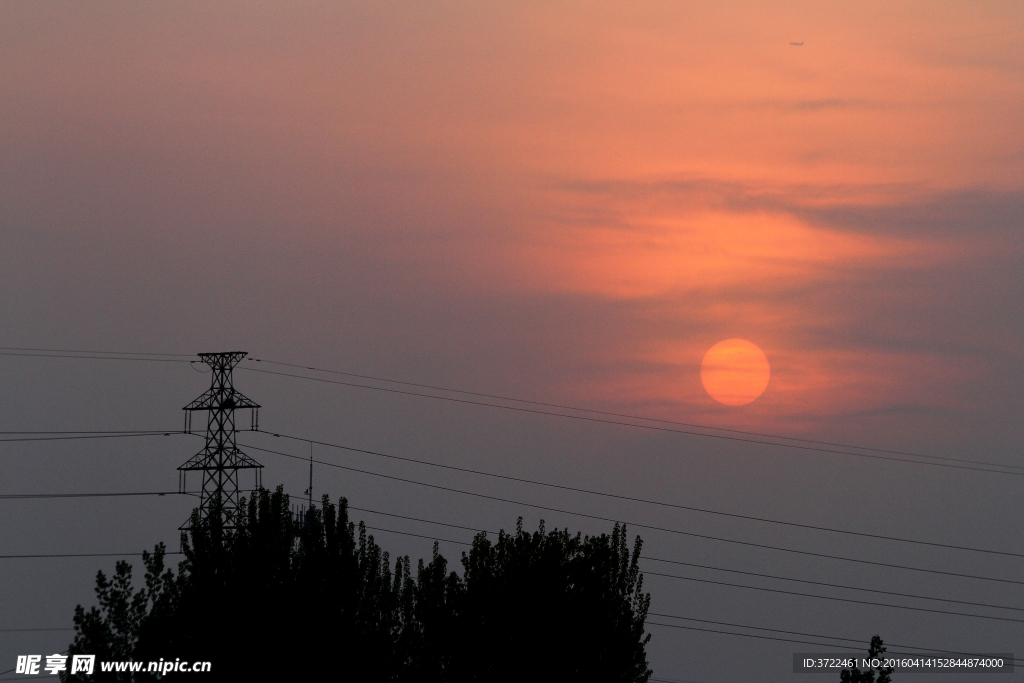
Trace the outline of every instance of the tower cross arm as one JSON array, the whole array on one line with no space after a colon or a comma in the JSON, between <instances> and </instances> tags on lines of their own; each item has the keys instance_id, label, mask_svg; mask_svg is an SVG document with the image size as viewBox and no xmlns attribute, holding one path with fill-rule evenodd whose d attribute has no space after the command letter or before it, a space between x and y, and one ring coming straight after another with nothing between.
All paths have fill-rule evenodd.
<instances>
[{"instance_id":1,"label":"tower cross arm","mask_svg":"<svg viewBox=\"0 0 1024 683\"><path fill-rule=\"evenodd\" d=\"M185 410L237 409L248 408L258 409L260 406L233 388L212 388L183 408Z\"/></svg>"},{"instance_id":2,"label":"tower cross arm","mask_svg":"<svg viewBox=\"0 0 1024 683\"><path fill-rule=\"evenodd\" d=\"M224 457L220 458L221 462L217 464L218 454L208 449L199 452L178 468L179 471L230 469L262 469L262 465L240 450L236 448L224 452Z\"/></svg>"}]
</instances>

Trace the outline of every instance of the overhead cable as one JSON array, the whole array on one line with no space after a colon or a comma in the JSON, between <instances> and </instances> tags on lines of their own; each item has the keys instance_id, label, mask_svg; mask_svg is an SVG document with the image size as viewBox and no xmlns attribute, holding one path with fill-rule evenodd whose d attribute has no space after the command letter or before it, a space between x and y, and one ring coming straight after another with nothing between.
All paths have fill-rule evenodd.
<instances>
[{"instance_id":1,"label":"overhead cable","mask_svg":"<svg viewBox=\"0 0 1024 683\"><path fill-rule=\"evenodd\" d=\"M1024 581L997 578L882 562L783 547L684 531L635 522L625 522L629 525L650 530L727 543L821 558L924 573L1005 583L1024 584ZM624 520L567 510L433 484L314 459L314 463L363 474L468 496L596 520L615 523ZM253 449L309 463L311 459L251 445L239 444Z\"/></svg>"},{"instance_id":2,"label":"overhead cable","mask_svg":"<svg viewBox=\"0 0 1024 683\"><path fill-rule=\"evenodd\" d=\"M714 571L739 574L791 582L901 597L959 604L988 608L1016 611L1024 611L1022 608L944 598L866 588L774 575L678 561L644 555L640 555L639 559L647 561L667 563ZM349 509L364 512L449 527L473 531L484 531L425 519L357 507L349 505ZM464 545L473 544L454 540L384 529L388 531ZM660 576L672 576L651 572L644 572ZM484 533L497 534L497 532L486 531Z\"/></svg>"},{"instance_id":3,"label":"overhead cable","mask_svg":"<svg viewBox=\"0 0 1024 683\"><path fill-rule=\"evenodd\" d=\"M61 349L30 347L0 347L0 351L26 351L52 353L81 353L110 355L131 356L167 356L193 358L198 354L165 353L161 352L143 352L121 351L98 350L86 349Z\"/></svg>"},{"instance_id":4,"label":"overhead cable","mask_svg":"<svg viewBox=\"0 0 1024 683\"><path fill-rule=\"evenodd\" d=\"M701 622L771 632L795 635L801 635L862 644L862 640L817 634L812 634L740 624L702 619L669 614L648 612L649 616ZM471 546L471 543L432 536L370 526L366 526L367 529L381 531L414 537L466 546ZM888 643L892 647L898 647L936 654L945 654L968 655L973 653L944 650L893 643ZM419 520L435 524L465 528L427 520ZM349 509L371 512L375 511L349 506ZM641 559L653 559L642 556ZM405 517L400 515L392 515L399 517ZM650 573L644 570L644 574ZM379 514L390 514L377 512Z\"/></svg>"},{"instance_id":5,"label":"overhead cable","mask_svg":"<svg viewBox=\"0 0 1024 683\"><path fill-rule=\"evenodd\" d=\"M157 434L155 433L182 433L178 430L155 430L150 429L146 430L21 430L17 431L13 430L0 431L0 435L91 435L95 434L112 435Z\"/></svg>"},{"instance_id":6,"label":"overhead cable","mask_svg":"<svg viewBox=\"0 0 1024 683\"><path fill-rule=\"evenodd\" d=\"M80 440L123 438L151 436L171 436L183 433L179 431L160 431L156 432L115 433L111 434L86 434L71 436L31 436L8 438L0 438L0 443L51 441Z\"/></svg>"},{"instance_id":7,"label":"overhead cable","mask_svg":"<svg viewBox=\"0 0 1024 683\"><path fill-rule=\"evenodd\" d=\"M943 466L982 472L1024 475L1024 466L931 455L897 450L863 446L692 423L505 396L319 368L265 359L249 358L250 361L409 386L532 405L656 423L674 425L725 433L713 434L586 417L523 408L378 387L239 366L240 369L373 390L552 416L715 438L841 455L871 458L915 464ZM58 349L31 347L0 347L0 355L15 356L194 363L188 359L195 354ZM727 436L726 433L809 444L808 446ZM917 460L875 455L815 446L826 446L921 459ZM953 465L948 463L963 463L974 467ZM986 469L975 465L981 465L1003 469ZM945 462L927 462L923 459L941 461Z\"/></svg>"},{"instance_id":8,"label":"overhead cable","mask_svg":"<svg viewBox=\"0 0 1024 683\"><path fill-rule=\"evenodd\" d=\"M157 362L188 363L191 361L181 358L162 358L138 356L91 355L81 354L68 354L0 351L0 356L34 357L39 358L59 358L82 359L107 360L142 361Z\"/></svg>"},{"instance_id":9,"label":"overhead cable","mask_svg":"<svg viewBox=\"0 0 1024 683\"><path fill-rule=\"evenodd\" d=\"M841 455L896 462L1024 477L1024 471L1010 471L1017 466L990 464L994 467L1004 467L1010 469L995 469L957 464L949 462L937 462L866 453L861 453L850 450L839 450L818 446L781 443L767 440L719 434L710 434L689 430L646 424L640 424L584 415L573 415L517 406L511 406L446 396L441 396L410 391L307 376L249 367L239 366L239 369L271 375L275 375L331 384L464 404L495 408L525 413L559 417L594 423L608 424L664 432L719 439L837 455ZM990 463L975 463L987 465Z\"/></svg>"},{"instance_id":10,"label":"overhead cable","mask_svg":"<svg viewBox=\"0 0 1024 683\"><path fill-rule=\"evenodd\" d=\"M857 643L861 641L853 639L817 634L788 631L750 625L716 621L678 615L652 612L648 614L655 617L691 621L793 635L801 635ZM0 559L41 558L115 557L131 557L140 556L144 553L130 552L126 553L74 553L50 554L0 555ZM364 525L366 529L468 546L473 544L465 542L374 526ZM417 520L439 525L477 531L474 529L428 520L364 509L349 505L349 509ZM967 653L891 643L891 647L900 647L934 653L945 654L969 654ZM74 630L59 628L13 628L11 629L0 629L1 632ZM168 551L163 554L167 556L180 555L184 553ZM643 572L655 575L659 575L651 572ZM658 625L651 621L651 625Z\"/></svg>"},{"instance_id":11,"label":"overhead cable","mask_svg":"<svg viewBox=\"0 0 1024 683\"><path fill-rule=\"evenodd\" d=\"M611 416L737 434L843 448L869 451L888 454L975 464L981 464L1023 470L1024 466L1020 466L930 455L919 453L825 441L768 433L719 427L705 424L693 423L582 407L465 390L442 386L419 383L341 371L257 358L245 358L249 362L265 363L312 371L415 387L553 408Z\"/></svg>"},{"instance_id":12,"label":"overhead cable","mask_svg":"<svg viewBox=\"0 0 1024 683\"><path fill-rule=\"evenodd\" d=\"M600 491L524 478L444 464L347 446L279 433L256 430L270 435L338 449L424 465L449 470L586 494L700 513L818 531L956 550L1024 558L1024 553L987 549L848 530L721 511Z\"/></svg>"},{"instance_id":13,"label":"overhead cable","mask_svg":"<svg viewBox=\"0 0 1024 683\"><path fill-rule=\"evenodd\" d=\"M109 497L157 496L178 495L196 495L192 492L170 491L150 491L148 492L112 492L90 493L46 493L24 494L0 494L0 500L31 499L76 498Z\"/></svg>"}]
</instances>

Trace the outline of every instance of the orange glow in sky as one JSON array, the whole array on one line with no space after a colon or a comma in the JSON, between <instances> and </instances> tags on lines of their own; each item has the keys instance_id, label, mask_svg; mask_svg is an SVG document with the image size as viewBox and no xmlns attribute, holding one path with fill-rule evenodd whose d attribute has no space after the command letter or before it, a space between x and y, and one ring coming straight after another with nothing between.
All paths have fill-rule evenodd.
<instances>
[{"instance_id":1,"label":"orange glow in sky","mask_svg":"<svg viewBox=\"0 0 1024 683\"><path fill-rule=\"evenodd\" d=\"M744 413L749 422L872 413L890 403L953 401L938 385L969 387L978 370L970 353L936 365L932 330L918 343L878 342L907 335L898 306L942 306L943 295L923 281L1008 251L1006 234L951 217L982 195L997 202L1024 186L1020 113L1024 108L1023 4L1016 2L734 2L409 4L268 3L134 6L8 3L0 26L7 48L0 113L15 153L82 171L83 180L19 179L85 189L103 171L117 179L108 198L82 190L99 207L138 197L143 208L122 211L129 226L153 225L146 212L218 228L237 242L295 254L359 255L358 267L412 277L410 301L424 292L501 301L556 301L574 310L600 309L587 333L550 330L553 340L575 339L573 347L537 350L555 367L585 364L588 373L551 375L546 390L564 400L595 400L625 408L641 406L665 416L731 420L734 414L711 413L699 381L702 354L719 339L752 337L771 354L773 390ZM325 275L315 291L349 291ZM1010 335L993 333L987 346L1001 349ZM293 267L294 278L314 277L307 268Z\"/></svg>"}]
</instances>

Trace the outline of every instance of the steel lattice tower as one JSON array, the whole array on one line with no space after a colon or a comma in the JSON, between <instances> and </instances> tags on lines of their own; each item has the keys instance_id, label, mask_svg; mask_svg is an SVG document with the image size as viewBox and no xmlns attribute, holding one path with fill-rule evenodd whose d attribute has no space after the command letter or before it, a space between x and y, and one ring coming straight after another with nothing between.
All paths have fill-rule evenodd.
<instances>
[{"instance_id":1,"label":"steel lattice tower","mask_svg":"<svg viewBox=\"0 0 1024 683\"><path fill-rule=\"evenodd\" d=\"M243 469L254 469L258 487L262 466L237 448L235 411L239 409L251 409L251 430L258 429L258 405L234 389L232 383L232 369L246 356L247 352L228 352L224 353L199 353L199 357L213 369L210 389L185 407L185 433L191 433L192 414L196 411L208 411L208 422L205 447L179 468L179 491L185 492L186 476L189 471L203 471L203 479L199 511L201 520L208 518L215 499L219 498L224 528L234 528L239 506L238 472ZM181 528L188 529L189 522Z\"/></svg>"}]
</instances>

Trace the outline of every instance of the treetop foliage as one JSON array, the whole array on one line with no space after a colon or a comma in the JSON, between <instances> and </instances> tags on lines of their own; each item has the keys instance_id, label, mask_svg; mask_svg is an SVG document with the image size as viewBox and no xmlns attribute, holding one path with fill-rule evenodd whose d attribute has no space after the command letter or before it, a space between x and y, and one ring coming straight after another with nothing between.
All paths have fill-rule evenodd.
<instances>
[{"instance_id":1,"label":"treetop foliage","mask_svg":"<svg viewBox=\"0 0 1024 683\"><path fill-rule=\"evenodd\" d=\"M856 667L845 669L841 672L841 683L891 683L892 667L869 667L863 671ZM869 660L881 659L887 650L880 636L876 635L872 637L867 655Z\"/></svg>"},{"instance_id":2,"label":"treetop foliage","mask_svg":"<svg viewBox=\"0 0 1024 683\"><path fill-rule=\"evenodd\" d=\"M525 532L520 517L515 533L478 534L461 559L462 573L451 570L435 544L429 563L419 559L414 572L408 556L392 560L363 525L350 522L346 498L333 505L326 495L300 525L290 512L288 497L279 486L274 493L262 488L242 507L235 528L223 528L219 513L202 519L194 511L189 532L182 535L183 558L176 573L165 567L165 545L143 554L144 588L133 588L131 564L119 561L111 578L99 571L96 584L97 606L75 608L75 638L69 653L96 654L98 660L155 661L161 659L213 662L212 680L251 680L270 676L333 675L359 681L488 682L535 680L642 683L649 679L644 625L650 601L638 565L641 541L638 536L630 551L625 527L617 524L610 535L586 536L564 530ZM89 681L158 681L154 674L97 673ZM193 675L169 673L167 680Z\"/></svg>"}]
</instances>

